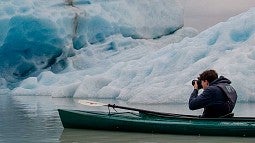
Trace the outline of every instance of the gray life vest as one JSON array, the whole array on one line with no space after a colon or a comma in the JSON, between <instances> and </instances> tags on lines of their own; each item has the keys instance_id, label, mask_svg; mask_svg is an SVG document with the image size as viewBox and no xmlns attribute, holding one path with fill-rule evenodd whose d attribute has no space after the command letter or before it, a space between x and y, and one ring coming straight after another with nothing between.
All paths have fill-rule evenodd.
<instances>
[{"instance_id":1,"label":"gray life vest","mask_svg":"<svg viewBox=\"0 0 255 143\"><path fill-rule=\"evenodd\" d=\"M230 84L224 83L219 83L217 86L223 91L229 100L233 104L235 105L237 98L237 94L235 90Z\"/></svg>"}]
</instances>

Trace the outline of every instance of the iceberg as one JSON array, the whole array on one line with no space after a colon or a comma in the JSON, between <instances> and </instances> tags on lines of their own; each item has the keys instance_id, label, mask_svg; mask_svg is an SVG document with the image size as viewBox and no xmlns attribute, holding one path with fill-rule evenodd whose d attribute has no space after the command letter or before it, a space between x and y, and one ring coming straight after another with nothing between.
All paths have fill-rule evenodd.
<instances>
[{"instance_id":1,"label":"iceberg","mask_svg":"<svg viewBox=\"0 0 255 143\"><path fill-rule=\"evenodd\" d=\"M0 11L1 34L0 39L0 53L1 89L10 89L10 93L14 95L48 96L57 97L114 99L134 103L156 104L161 103L186 103L192 90L191 81L206 69L215 69L220 75L224 75L231 80L239 95L238 102L255 102L255 84L254 77L255 51L254 47L255 41L255 9L253 8L246 12L231 18L225 22L221 22L197 35L197 31L193 28L183 26L183 10L178 1L168 0L143 0L139 1L127 0L116 0L112 1L98 0L62 1L58 0L48 3L39 0L35 1L26 0L27 4L13 1L4 1L0 3L6 7Z\"/></svg>"},{"instance_id":2,"label":"iceberg","mask_svg":"<svg viewBox=\"0 0 255 143\"><path fill-rule=\"evenodd\" d=\"M125 37L130 37L134 39L150 39L157 38L174 33L183 26L183 11L179 3L174 0L166 0L162 1L158 0L141 1L129 0L105 1L106 0L59 0L48 2L37 0L26 0L21 2L16 0L1 1L0 20L1 25L0 30L1 33L0 38L0 76L9 82L16 82L24 79L30 76L36 76L45 69L51 68L50 70L56 73L61 71L67 67L66 59L75 55L75 51L92 45L105 43L106 39L111 36L119 34ZM108 46L108 50L115 49L115 44L113 43Z\"/></svg>"}]
</instances>

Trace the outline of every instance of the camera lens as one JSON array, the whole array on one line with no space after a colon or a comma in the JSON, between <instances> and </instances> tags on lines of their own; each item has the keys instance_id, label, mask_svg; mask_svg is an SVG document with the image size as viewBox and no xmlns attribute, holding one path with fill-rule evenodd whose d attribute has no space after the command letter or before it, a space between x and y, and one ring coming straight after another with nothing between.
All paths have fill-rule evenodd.
<instances>
[{"instance_id":1,"label":"camera lens","mask_svg":"<svg viewBox=\"0 0 255 143\"><path fill-rule=\"evenodd\" d=\"M192 84L194 87L195 82L197 82L198 88L198 89L202 89L202 85L201 80L192 80Z\"/></svg>"},{"instance_id":2,"label":"camera lens","mask_svg":"<svg viewBox=\"0 0 255 143\"><path fill-rule=\"evenodd\" d=\"M192 80L192 84L194 87L195 81L198 81L196 80Z\"/></svg>"}]
</instances>

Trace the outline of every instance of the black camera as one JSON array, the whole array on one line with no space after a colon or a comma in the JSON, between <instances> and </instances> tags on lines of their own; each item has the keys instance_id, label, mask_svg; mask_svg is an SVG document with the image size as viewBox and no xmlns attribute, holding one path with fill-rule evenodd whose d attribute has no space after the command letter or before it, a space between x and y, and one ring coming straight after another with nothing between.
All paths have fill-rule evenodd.
<instances>
[{"instance_id":1,"label":"black camera","mask_svg":"<svg viewBox=\"0 0 255 143\"><path fill-rule=\"evenodd\" d=\"M198 86L198 89L202 89L202 84L201 80L197 80L193 80L192 83L193 87L195 83L195 81L196 81Z\"/></svg>"}]
</instances>

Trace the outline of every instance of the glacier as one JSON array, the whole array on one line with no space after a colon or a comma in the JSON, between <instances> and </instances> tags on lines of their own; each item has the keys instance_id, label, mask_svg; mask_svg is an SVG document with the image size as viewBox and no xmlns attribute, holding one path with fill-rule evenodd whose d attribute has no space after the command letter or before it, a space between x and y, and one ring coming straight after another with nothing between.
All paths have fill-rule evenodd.
<instances>
[{"instance_id":1,"label":"glacier","mask_svg":"<svg viewBox=\"0 0 255 143\"><path fill-rule=\"evenodd\" d=\"M115 0L111 1L103 0L57 0L49 3L42 0L26 1L5 0L0 2L4 8L0 10L0 33L0 92L15 95L46 96L58 97L115 99L133 103L145 103L149 104L166 103L186 103L192 90L191 81L197 77L199 73L207 69L214 69L220 74L230 79L238 94L238 102L255 102L255 46L255 9L253 8L246 12L238 15L216 25L198 34L197 29L183 26L183 10L179 2L174 0Z\"/></svg>"}]
</instances>

